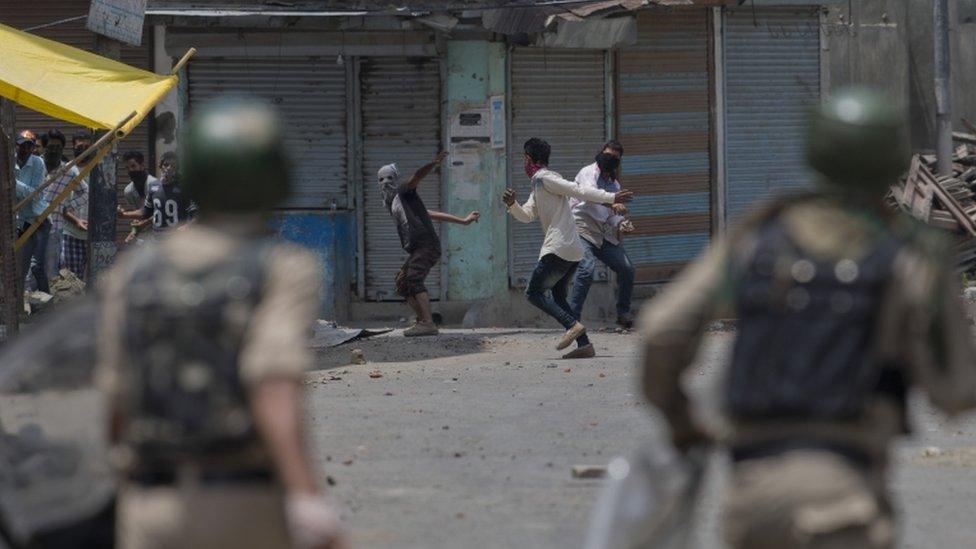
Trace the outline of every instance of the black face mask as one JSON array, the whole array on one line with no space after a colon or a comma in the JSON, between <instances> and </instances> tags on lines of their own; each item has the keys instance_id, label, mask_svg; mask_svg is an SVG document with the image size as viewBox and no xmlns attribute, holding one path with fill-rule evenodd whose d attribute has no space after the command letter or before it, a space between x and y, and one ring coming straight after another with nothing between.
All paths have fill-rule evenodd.
<instances>
[{"instance_id":1,"label":"black face mask","mask_svg":"<svg viewBox=\"0 0 976 549\"><path fill-rule=\"evenodd\" d=\"M148 174L146 170L141 170L137 171L129 171L128 174L131 180L141 186L146 182Z\"/></svg>"},{"instance_id":2,"label":"black face mask","mask_svg":"<svg viewBox=\"0 0 976 549\"><path fill-rule=\"evenodd\" d=\"M73 149L74 155L75 159L76 158L82 155L86 149L86 147L76 147Z\"/></svg>"},{"instance_id":3,"label":"black face mask","mask_svg":"<svg viewBox=\"0 0 976 549\"><path fill-rule=\"evenodd\" d=\"M597 164L601 172L611 180L615 180L617 176L617 172L620 165L620 159L614 155L609 153L601 153L596 156Z\"/></svg>"}]
</instances>

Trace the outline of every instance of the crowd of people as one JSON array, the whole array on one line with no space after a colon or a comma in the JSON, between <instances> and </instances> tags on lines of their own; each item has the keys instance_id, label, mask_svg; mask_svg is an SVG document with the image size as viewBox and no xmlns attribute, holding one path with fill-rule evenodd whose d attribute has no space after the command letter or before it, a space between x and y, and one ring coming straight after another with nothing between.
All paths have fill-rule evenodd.
<instances>
[{"instance_id":1,"label":"crowd of people","mask_svg":"<svg viewBox=\"0 0 976 549\"><path fill-rule=\"evenodd\" d=\"M18 202L30 199L15 215L19 236L43 217L37 228L23 244L20 268L27 289L51 293L50 283L64 268L83 281L88 276L90 174L83 178L63 201L44 218L44 213L49 207L81 173L81 169L95 155L84 155L94 142L92 134L85 132L73 134L71 141L71 152L79 161L71 164L67 155L67 137L59 129L50 129L38 139L32 130L24 129L16 136L15 197ZM177 155L170 151L161 157L158 179L148 172L144 154L137 150L129 150L122 157L129 179L122 196L127 207L119 206L118 217L130 221L131 230L124 240L125 245L145 243L144 229L151 227L152 235L190 221L196 210L195 205L184 198L180 184Z\"/></svg>"}]
</instances>

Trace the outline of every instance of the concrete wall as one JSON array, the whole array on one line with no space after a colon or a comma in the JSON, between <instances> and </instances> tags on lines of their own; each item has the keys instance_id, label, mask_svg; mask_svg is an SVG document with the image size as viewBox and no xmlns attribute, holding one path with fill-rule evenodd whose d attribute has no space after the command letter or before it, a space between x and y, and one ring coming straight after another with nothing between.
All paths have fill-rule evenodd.
<instances>
[{"instance_id":1,"label":"concrete wall","mask_svg":"<svg viewBox=\"0 0 976 549\"><path fill-rule=\"evenodd\" d=\"M461 216L473 211L480 211L482 216L480 223L465 226L449 224L444 227L446 249L445 258L448 268L448 300L455 301L483 300L503 294L507 287L507 254L506 213L500 198L506 184L506 154L504 148L493 148L489 141L451 136L450 140L451 152L444 203L448 212ZM447 42L447 99L446 112L448 124L461 112L488 108L489 96L505 94L505 50L504 44L478 40L462 40Z\"/></svg>"},{"instance_id":2,"label":"concrete wall","mask_svg":"<svg viewBox=\"0 0 976 549\"><path fill-rule=\"evenodd\" d=\"M321 285L319 289L322 302L320 318L332 320L348 318L356 253L356 232L354 212L319 212L281 212L272 220L272 226L282 237L305 247L315 254L321 266Z\"/></svg>"}]
</instances>

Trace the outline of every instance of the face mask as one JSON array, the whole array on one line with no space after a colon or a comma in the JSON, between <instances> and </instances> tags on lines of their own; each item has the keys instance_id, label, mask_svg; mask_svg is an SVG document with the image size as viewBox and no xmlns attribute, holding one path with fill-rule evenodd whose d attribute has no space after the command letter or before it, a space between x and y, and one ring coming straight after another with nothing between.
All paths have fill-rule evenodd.
<instances>
[{"instance_id":1,"label":"face mask","mask_svg":"<svg viewBox=\"0 0 976 549\"><path fill-rule=\"evenodd\" d=\"M73 148L74 156L76 158L82 155L87 149L87 147L81 146Z\"/></svg>"},{"instance_id":2,"label":"face mask","mask_svg":"<svg viewBox=\"0 0 976 549\"><path fill-rule=\"evenodd\" d=\"M396 194L398 187L398 170L395 163L381 167L377 174L380 190L383 194L386 201L391 203L392 197Z\"/></svg>"},{"instance_id":3,"label":"face mask","mask_svg":"<svg viewBox=\"0 0 976 549\"><path fill-rule=\"evenodd\" d=\"M528 157L526 157L524 166L525 172L529 178L531 178L543 167L535 163Z\"/></svg>"},{"instance_id":4,"label":"face mask","mask_svg":"<svg viewBox=\"0 0 976 549\"><path fill-rule=\"evenodd\" d=\"M45 151L44 156L46 164L49 166L59 165L61 161L61 149L50 149Z\"/></svg>"},{"instance_id":5,"label":"face mask","mask_svg":"<svg viewBox=\"0 0 976 549\"><path fill-rule=\"evenodd\" d=\"M129 171L128 174L132 181L140 184L144 184L148 177L147 171L143 170L139 170L137 171Z\"/></svg>"},{"instance_id":6,"label":"face mask","mask_svg":"<svg viewBox=\"0 0 976 549\"><path fill-rule=\"evenodd\" d=\"M615 156L615 155L607 153L601 153L596 156L596 161L601 173L611 180L615 180L617 176L617 172L620 164L620 159Z\"/></svg>"}]
</instances>

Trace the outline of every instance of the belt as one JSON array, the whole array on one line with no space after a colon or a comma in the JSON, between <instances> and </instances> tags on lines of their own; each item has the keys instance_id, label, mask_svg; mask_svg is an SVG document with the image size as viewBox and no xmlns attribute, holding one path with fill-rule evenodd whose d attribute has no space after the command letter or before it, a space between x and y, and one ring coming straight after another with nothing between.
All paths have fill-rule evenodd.
<instances>
[{"instance_id":1,"label":"belt","mask_svg":"<svg viewBox=\"0 0 976 549\"><path fill-rule=\"evenodd\" d=\"M743 445L733 446L730 451L733 462L737 462L772 457L796 450L817 450L830 452L841 456L858 467L869 468L877 461L866 453L846 445L818 440L796 438L765 441Z\"/></svg>"},{"instance_id":2,"label":"belt","mask_svg":"<svg viewBox=\"0 0 976 549\"><path fill-rule=\"evenodd\" d=\"M204 485L246 484L253 483L269 483L275 478L269 470L223 471L215 470L204 470L194 471L190 470L185 475L182 469L174 468L148 471L140 471L132 473L128 476L129 481L144 487L172 486L185 479Z\"/></svg>"}]
</instances>

